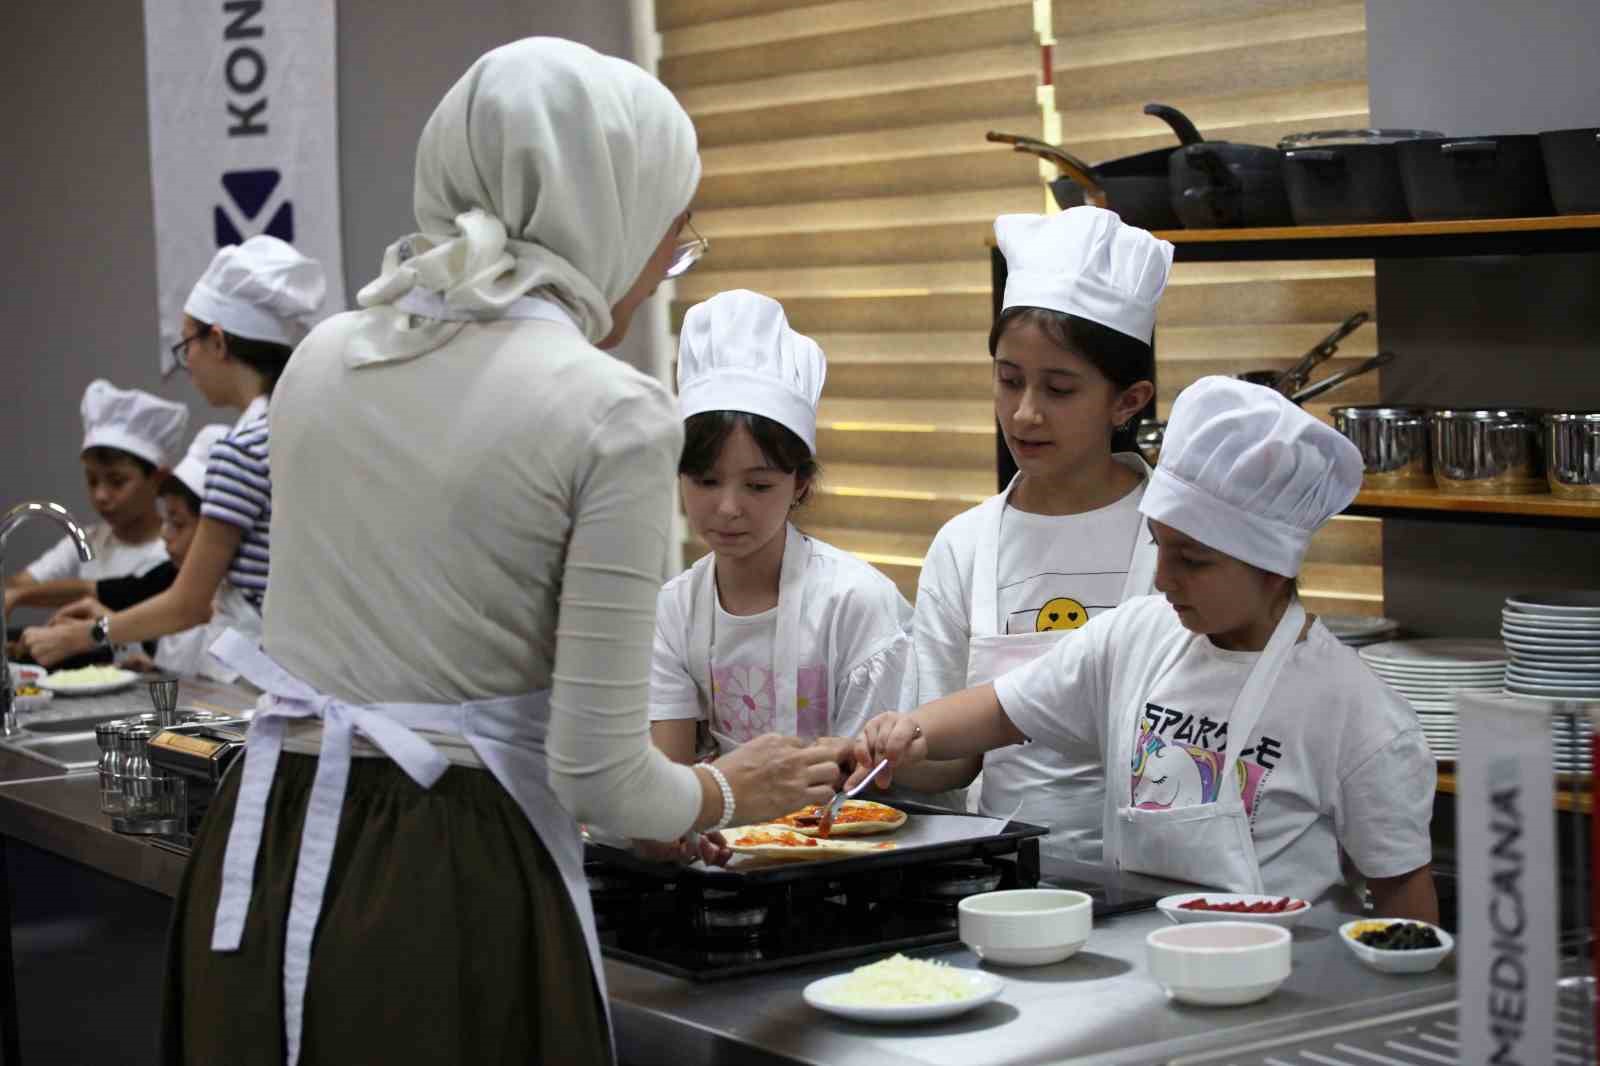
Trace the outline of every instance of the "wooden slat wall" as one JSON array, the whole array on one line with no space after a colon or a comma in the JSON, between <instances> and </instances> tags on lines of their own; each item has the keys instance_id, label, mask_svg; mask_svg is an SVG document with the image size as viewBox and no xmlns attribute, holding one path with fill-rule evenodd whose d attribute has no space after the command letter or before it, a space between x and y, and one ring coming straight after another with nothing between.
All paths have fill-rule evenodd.
<instances>
[{"instance_id":1,"label":"wooden slat wall","mask_svg":"<svg viewBox=\"0 0 1600 1066\"><path fill-rule=\"evenodd\" d=\"M696 225L713 243L703 266L678 282L674 322L690 304L726 288L748 287L783 300L793 324L822 343L831 363L818 438L825 480L801 522L811 531L878 564L912 597L921 558L938 525L994 491L994 443L986 335L991 316L987 238L996 214L1043 209L1036 165L983 141L988 128L1040 135L1035 93L1040 59L1029 1L977 0L656 0L664 48L659 72L693 114L706 170L696 205ZM1172 143L1164 126L1139 111L1152 98L1183 107L1209 137L1269 144L1288 131L1366 124L1364 4L1356 0L1056 0L1055 77L1064 141L1075 153L1098 161ZM1181 265L1163 303L1158 342L1161 414L1179 389L1203 374L1283 366L1351 310L1373 306L1371 263ZM1316 544L1301 583L1316 609L1368 614L1381 611L1379 522L1341 518ZM1346 345L1330 370L1372 353L1376 331L1369 325ZM1374 381L1329 395L1338 403L1376 400Z\"/></svg>"}]
</instances>

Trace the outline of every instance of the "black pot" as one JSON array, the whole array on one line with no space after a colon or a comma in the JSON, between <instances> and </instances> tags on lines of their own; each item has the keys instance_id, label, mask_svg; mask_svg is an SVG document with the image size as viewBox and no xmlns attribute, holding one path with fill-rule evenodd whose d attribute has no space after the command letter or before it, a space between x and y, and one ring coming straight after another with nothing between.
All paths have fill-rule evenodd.
<instances>
[{"instance_id":1,"label":"black pot","mask_svg":"<svg viewBox=\"0 0 1600 1066\"><path fill-rule=\"evenodd\" d=\"M1295 224L1306 225L1346 224L1403 221L1410 219L1395 145L1397 141L1439 137L1438 132L1417 130L1336 130L1293 135L1280 141L1287 192Z\"/></svg>"},{"instance_id":2,"label":"black pot","mask_svg":"<svg viewBox=\"0 0 1600 1066\"><path fill-rule=\"evenodd\" d=\"M1174 148L1162 148L1108 161L1090 168L1068 155L1074 165L1066 165L1059 159L1055 160L1065 174L1051 182L1052 193L1058 205L1064 209L1091 201L1095 189L1102 191L1105 205L1129 224L1150 230L1177 229L1181 223L1172 206L1169 193L1168 162ZM1167 122L1178 136L1181 144L1197 143L1202 139L1190 120L1175 108L1157 103L1145 105L1144 113Z\"/></svg>"},{"instance_id":3,"label":"black pot","mask_svg":"<svg viewBox=\"0 0 1600 1066\"><path fill-rule=\"evenodd\" d=\"M1287 226L1293 222L1285 185L1281 157L1277 149L1219 141L1205 141L1175 150L1169 160L1169 189L1174 210L1186 228L1221 228Z\"/></svg>"},{"instance_id":4,"label":"black pot","mask_svg":"<svg viewBox=\"0 0 1600 1066\"><path fill-rule=\"evenodd\" d=\"M1436 138L1398 143L1397 147L1407 204L1413 220L1429 220L1547 216L1554 213L1538 135L1503 135L1465 138Z\"/></svg>"},{"instance_id":5,"label":"black pot","mask_svg":"<svg viewBox=\"0 0 1600 1066\"><path fill-rule=\"evenodd\" d=\"M1556 210L1562 214L1600 213L1600 128L1584 128L1540 133L1539 137L1550 190Z\"/></svg>"}]
</instances>

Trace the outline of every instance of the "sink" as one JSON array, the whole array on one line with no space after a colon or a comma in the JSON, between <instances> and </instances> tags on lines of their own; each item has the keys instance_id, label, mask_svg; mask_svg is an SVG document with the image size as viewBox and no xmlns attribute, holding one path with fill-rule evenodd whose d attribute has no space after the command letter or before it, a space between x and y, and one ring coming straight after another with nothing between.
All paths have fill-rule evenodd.
<instances>
[{"instance_id":1,"label":"sink","mask_svg":"<svg viewBox=\"0 0 1600 1066\"><path fill-rule=\"evenodd\" d=\"M69 733L35 735L23 734L10 738L0 739L0 746L41 761L59 769L70 771L92 769L98 766L100 753L98 743L91 727L90 731Z\"/></svg>"},{"instance_id":2,"label":"sink","mask_svg":"<svg viewBox=\"0 0 1600 1066\"><path fill-rule=\"evenodd\" d=\"M25 735L35 734L54 735L59 734L88 733L92 734L96 726L104 722L125 718L127 714L107 714L101 715L39 722L29 721L24 715L22 725Z\"/></svg>"}]
</instances>

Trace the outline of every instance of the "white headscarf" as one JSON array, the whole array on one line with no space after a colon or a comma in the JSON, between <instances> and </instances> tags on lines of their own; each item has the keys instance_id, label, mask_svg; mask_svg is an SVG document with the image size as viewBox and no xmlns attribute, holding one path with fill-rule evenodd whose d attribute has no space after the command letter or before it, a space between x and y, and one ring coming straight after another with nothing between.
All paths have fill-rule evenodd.
<instances>
[{"instance_id":1,"label":"white headscarf","mask_svg":"<svg viewBox=\"0 0 1600 1066\"><path fill-rule=\"evenodd\" d=\"M489 319L535 289L563 303L591 344L605 338L613 328L610 309L631 287L677 215L686 210L701 178L696 136L689 117L665 86L636 66L568 40L531 37L496 49L481 57L445 96L426 125L418 146L413 204L421 231L389 246L380 277L360 291L359 302L368 309L391 305L416 285L439 294L450 308ZM386 335L357 335L346 359L354 364L416 357L452 337L460 325L423 320L418 327L396 310Z\"/></svg>"}]
</instances>

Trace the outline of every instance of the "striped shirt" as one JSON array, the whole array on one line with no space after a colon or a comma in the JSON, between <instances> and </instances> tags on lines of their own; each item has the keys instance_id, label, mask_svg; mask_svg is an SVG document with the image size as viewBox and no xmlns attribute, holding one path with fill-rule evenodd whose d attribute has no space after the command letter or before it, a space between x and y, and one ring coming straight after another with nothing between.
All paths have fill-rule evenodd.
<instances>
[{"instance_id":1,"label":"striped shirt","mask_svg":"<svg viewBox=\"0 0 1600 1066\"><path fill-rule=\"evenodd\" d=\"M271 489L269 458L268 397L260 396L248 406L230 433L212 447L207 463L202 517L215 519L244 530L244 536L230 565L228 578L256 608L261 608L267 586L270 553Z\"/></svg>"}]
</instances>

